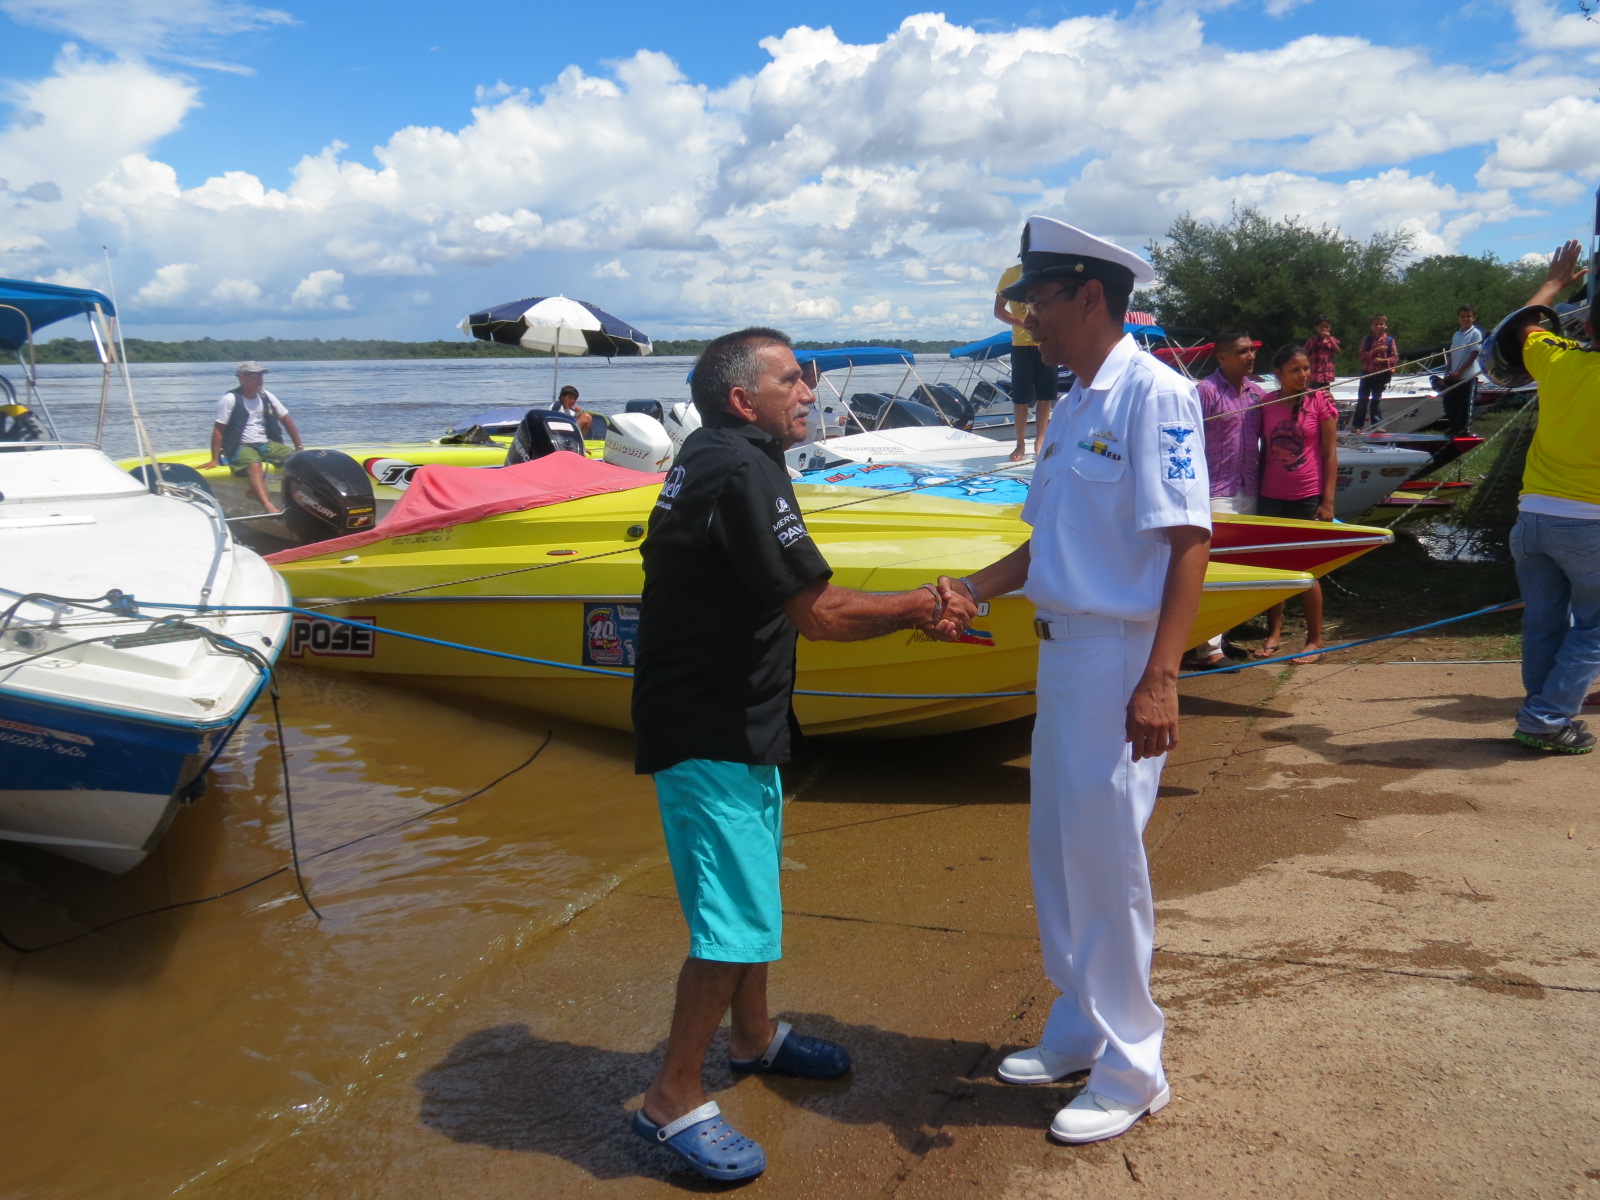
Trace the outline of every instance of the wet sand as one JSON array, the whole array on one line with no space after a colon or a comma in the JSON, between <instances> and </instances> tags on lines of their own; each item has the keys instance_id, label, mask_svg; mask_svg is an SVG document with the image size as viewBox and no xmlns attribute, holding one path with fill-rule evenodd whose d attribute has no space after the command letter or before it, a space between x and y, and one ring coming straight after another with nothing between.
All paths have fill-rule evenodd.
<instances>
[{"instance_id":1,"label":"wet sand","mask_svg":"<svg viewBox=\"0 0 1600 1200\"><path fill-rule=\"evenodd\" d=\"M1186 684L1184 736L1147 835L1159 903L1157 995L1168 1015L1173 1106L1114 1142L1074 1149L1050 1144L1043 1129L1083 1077L1042 1088L1008 1088L992 1076L1000 1056L1035 1039L1054 993L1040 971L1026 871L1027 730L1022 723L919 743L830 742L787 778L786 958L772 972L780 1015L851 1046L858 1070L841 1084L733 1078L713 1059L706 1080L737 1125L767 1145L771 1169L746 1191L773 1196L1477 1196L1600 1195L1600 1107L1593 1095L1600 1011L1595 764L1526 755L1506 739L1517 668L1329 664L1275 675L1263 670ZM0 1196L302 1197L650 1196L711 1189L625 1130L659 1052L684 939L647 787L631 775L627 738L559 726L543 756L483 798L312 862L306 879L327 920L317 923L283 875L227 900L139 922L8 966L6 1004L14 1032ZM494 712L465 713L398 692L293 672L284 699L303 854L467 793L528 757L546 727ZM38 942L139 906L216 891L281 864L287 852L273 735L259 713L212 789L144 868L118 882L15 848L0 849L0 920L11 937Z\"/></svg>"}]
</instances>

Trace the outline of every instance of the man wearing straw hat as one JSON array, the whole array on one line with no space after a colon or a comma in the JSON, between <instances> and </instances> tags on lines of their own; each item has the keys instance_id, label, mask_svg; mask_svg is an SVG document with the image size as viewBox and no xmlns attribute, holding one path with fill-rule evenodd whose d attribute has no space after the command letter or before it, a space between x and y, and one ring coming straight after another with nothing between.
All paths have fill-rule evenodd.
<instances>
[{"instance_id":1,"label":"man wearing straw hat","mask_svg":"<svg viewBox=\"0 0 1600 1200\"><path fill-rule=\"evenodd\" d=\"M200 469L214 468L226 460L235 475L246 475L251 491L266 513L274 514L279 511L271 501L265 482L265 465L279 464L304 446L296 426L285 406L263 386L267 368L254 359L239 364L236 370L239 386L225 393L218 403L211 445L211 460ZM293 441L293 450L284 440L284 430Z\"/></svg>"},{"instance_id":2,"label":"man wearing straw hat","mask_svg":"<svg viewBox=\"0 0 1600 1200\"><path fill-rule=\"evenodd\" d=\"M1004 294L1027 305L1026 323L1046 362L1070 368L1078 381L1057 406L1022 515L1033 534L1016 552L950 587L968 590L974 603L1022 588L1037 607L1040 654L1031 772L1030 858L1045 970L1059 991L1038 1046L1010 1055L999 1067L1000 1078L1013 1083L1048 1083L1087 1069L1088 1082L1052 1122L1051 1135L1071 1144L1117 1136L1171 1099L1160 1058L1164 1019L1149 990L1154 908L1141 833L1153 809L1166 754L1177 742L1177 675L1202 588L1209 550L1210 506L1201 410L1194 385L1144 351L1122 329L1133 285L1151 280L1154 272L1137 255L1053 218L1033 216L1024 231L1021 278Z\"/></svg>"}]
</instances>

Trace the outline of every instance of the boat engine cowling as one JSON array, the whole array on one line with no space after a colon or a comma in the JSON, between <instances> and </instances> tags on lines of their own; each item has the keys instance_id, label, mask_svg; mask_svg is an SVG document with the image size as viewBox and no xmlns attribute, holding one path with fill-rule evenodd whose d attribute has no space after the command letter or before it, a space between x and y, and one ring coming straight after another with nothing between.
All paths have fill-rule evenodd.
<instances>
[{"instance_id":1,"label":"boat engine cowling","mask_svg":"<svg viewBox=\"0 0 1600 1200\"><path fill-rule=\"evenodd\" d=\"M284 524L297 544L304 545L342 536L371 528L376 522L376 506L371 481L366 472L354 458L339 451L323 449L310 449L297 452L284 461L281 468L281 494Z\"/></svg>"},{"instance_id":2,"label":"boat engine cowling","mask_svg":"<svg viewBox=\"0 0 1600 1200\"><path fill-rule=\"evenodd\" d=\"M690 402L681 401L667 405L662 417L662 423L674 448L674 455L681 450L683 444L690 433L701 427L702 421L698 409Z\"/></svg>"},{"instance_id":3,"label":"boat engine cowling","mask_svg":"<svg viewBox=\"0 0 1600 1200\"><path fill-rule=\"evenodd\" d=\"M663 419L664 407L661 400L630 400L625 403L625 413L641 413L660 423Z\"/></svg>"},{"instance_id":4,"label":"boat engine cowling","mask_svg":"<svg viewBox=\"0 0 1600 1200\"><path fill-rule=\"evenodd\" d=\"M505 466L534 460L557 451L571 451L581 456L586 453L581 429L576 419L564 413L535 409L527 412L518 426L505 459Z\"/></svg>"},{"instance_id":5,"label":"boat engine cowling","mask_svg":"<svg viewBox=\"0 0 1600 1200\"><path fill-rule=\"evenodd\" d=\"M198 470L184 464L165 462L156 462L152 473L150 463L142 463L129 470L129 474L144 483L153 493L162 484L196 489L204 494L214 496L214 492L210 484Z\"/></svg>"},{"instance_id":6,"label":"boat engine cowling","mask_svg":"<svg viewBox=\"0 0 1600 1200\"><path fill-rule=\"evenodd\" d=\"M608 464L646 472L664 472L669 469L677 451L662 424L643 413L628 412L612 415L605 439L604 460Z\"/></svg>"}]
</instances>

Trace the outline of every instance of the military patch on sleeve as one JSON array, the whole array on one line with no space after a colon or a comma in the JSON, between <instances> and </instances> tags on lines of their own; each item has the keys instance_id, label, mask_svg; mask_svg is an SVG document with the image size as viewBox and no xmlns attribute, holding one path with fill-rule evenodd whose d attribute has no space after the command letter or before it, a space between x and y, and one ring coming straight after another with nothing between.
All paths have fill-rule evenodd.
<instances>
[{"instance_id":1,"label":"military patch on sleeve","mask_svg":"<svg viewBox=\"0 0 1600 1200\"><path fill-rule=\"evenodd\" d=\"M1204 452L1200 434L1196 426L1190 424L1170 423L1159 425L1161 454L1164 482L1178 490L1185 491L1196 478L1195 455Z\"/></svg>"}]
</instances>

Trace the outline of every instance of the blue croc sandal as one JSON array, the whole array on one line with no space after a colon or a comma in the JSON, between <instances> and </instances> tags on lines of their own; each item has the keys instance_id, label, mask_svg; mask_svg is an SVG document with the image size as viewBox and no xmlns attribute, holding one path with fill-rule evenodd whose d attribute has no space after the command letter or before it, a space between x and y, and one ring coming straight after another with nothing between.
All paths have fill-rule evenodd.
<instances>
[{"instance_id":1,"label":"blue croc sandal","mask_svg":"<svg viewBox=\"0 0 1600 1200\"><path fill-rule=\"evenodd\" d=\"M812 1079L835 1079L851 1070L851 1057L843 1047L833 1042L794 1033L790 1023L779 1021L775 1034L765 1053L757 1060L728 1060L732 1072L739 1075L777 1073Z\"/></svg>"},{"instance_id":2,"label":"blue croc sandal","mask_svg":"<svg viewBox=\"0 0 1600 1200\"><path fill-rule=\"evenodd\" d=\"M715 1100L709 1102L665 1125L655 1125L641 1110L635 1113L631 1127L637 1135L675 1153L701 1174L714 1180L742 1180L762 1174L766 1166L764 1150L759 1144L741 1135L728 1124Z\"/></svg>"}]
</instances>

